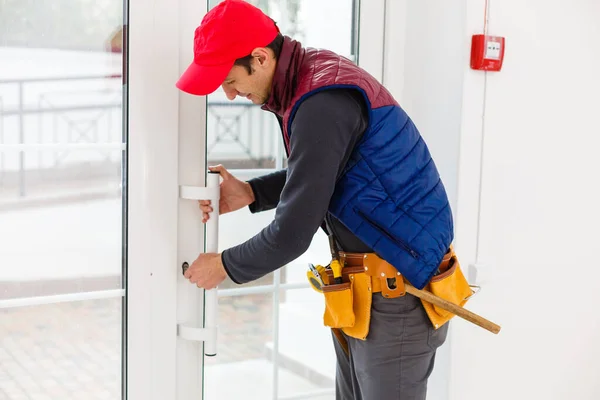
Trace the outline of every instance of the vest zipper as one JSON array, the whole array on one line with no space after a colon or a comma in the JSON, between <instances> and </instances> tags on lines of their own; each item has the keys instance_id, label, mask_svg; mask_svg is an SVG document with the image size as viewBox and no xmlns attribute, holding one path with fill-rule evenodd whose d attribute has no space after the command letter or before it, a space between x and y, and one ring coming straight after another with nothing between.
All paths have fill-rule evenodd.
<instances>
[{"instance_id":1,"label":"vest zipper","mask_svg":"<svg viewBox=\"0 0 600 400\"><path fill-rule=\"evenodd\" d=\"M403 241L391 235L368 216L363 212L357 209L354 210L363 218L373 227L377 230L382 234L392 241L398 244L414 258L417 259L419 258L419 254L411 248Z\"/></svg>"}]
</instances>

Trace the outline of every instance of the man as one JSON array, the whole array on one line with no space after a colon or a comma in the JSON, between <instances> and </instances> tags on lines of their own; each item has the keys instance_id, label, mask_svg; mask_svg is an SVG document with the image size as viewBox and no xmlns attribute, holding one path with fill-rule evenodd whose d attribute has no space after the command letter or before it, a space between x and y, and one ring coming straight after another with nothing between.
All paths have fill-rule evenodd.
<instances>
[{"instance_id":1,"label":"man","mask_svg":"<svg viewBox=\"0 0 600 400\"><path fill-rule=\"evenodd\" d=\"M222 175L220 213L227 213L248 206L253 213L276 208L274 220L258 234L244 243L217 254L201 254L184 275L192 282L204 289L214 288L227 277L239 284L255 280L291 262L306 251L315 232L323 225L343 252L378 255L418 289L423 288L435 274L453 239L453 223L446 193L426 145L413 123L384 87L366 72L346 59L326 50L303 48L300 43L280 33L275 23L258 9L241 0L225 0L210 11L195 32L194 60L177 83L177 87L190 94L207 95L221 86L230 100L242 95L275 115L281 126L288 158L288 169L244 182L235 178L222 166L211 168ZM427 380L433 368L436 350L445 340L448 324L434 330L420 301L409 294L387 299L379 292L369 293L368 334L362 339L333 326L335 351L338 359L336 382L337 399L425 399ZM209 201L200 201L205 223L212 209Z\"/></svg>"}]
</instances>

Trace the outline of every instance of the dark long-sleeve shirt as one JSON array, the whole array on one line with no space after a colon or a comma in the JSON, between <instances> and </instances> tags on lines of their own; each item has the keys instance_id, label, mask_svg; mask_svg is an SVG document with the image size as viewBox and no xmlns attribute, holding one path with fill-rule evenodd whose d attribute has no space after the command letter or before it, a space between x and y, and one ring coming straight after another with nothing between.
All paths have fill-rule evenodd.
<instances>
[{"instance_id":1,"label":"dark long-sleeve shirt","mask_svg":"<svg viewBox=\"0 0 600 400\"><path fill-rule=\"evenodd\" d=\"M224 251L222 257L225 268L230 278L237 283L245 283L259 278L281 267L297 258L307 250L315 233L325 220L328 233L332 233L343 250L351 252L366 252L371 251L340 222L327 211L337 180L350 156L355 145L364 132L368 124L368 114L363 97L359 92L348 89L334 89L316 93L301 103L292 122L288 168L249 180L254 192L255 202L248 207L253 213L277 208L272 222L259 233L247 241Z\"/></svg>"}]
</instances>

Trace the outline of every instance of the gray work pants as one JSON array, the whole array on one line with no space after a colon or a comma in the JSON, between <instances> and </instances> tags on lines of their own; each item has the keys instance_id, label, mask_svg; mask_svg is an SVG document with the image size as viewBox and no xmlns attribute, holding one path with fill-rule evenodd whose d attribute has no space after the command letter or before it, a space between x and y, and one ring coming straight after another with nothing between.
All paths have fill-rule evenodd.
<instances>
[{"instance_id":1,"label":"gray work pants","mask_svg":"<svg viewBox=\"0 0 600 400\"><path fill-rule=\"evenodd\" d=\"M348 345L348 354L333 334L333 338L337 359L336 386L336 400L426 400L427 381L433 369L436 351L445 341L449 323L438 329L434 330L419 299L409 294L393 299L386 299L379 293L373 293L371 321L369 333L365 341L343 335Z\"/></svg>"}]
</instances>

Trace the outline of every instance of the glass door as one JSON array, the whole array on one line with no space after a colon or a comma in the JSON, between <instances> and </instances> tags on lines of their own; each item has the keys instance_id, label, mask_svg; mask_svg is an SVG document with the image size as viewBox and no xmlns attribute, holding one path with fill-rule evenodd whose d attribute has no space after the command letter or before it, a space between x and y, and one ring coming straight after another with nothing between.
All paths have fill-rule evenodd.
<instances>
[{"instance_id":1,"label":"glass door","mask_svg":"<svg viewBox=\"0 0 600 400\"><path fill-rule=\"evenodd\" d=\"M125 168L127 136L123 116L126 107L122 72L126 63L123 51L124 0L66 0L43 1L3 0L0 6L0 399L122 399L124 390L125 275L124 251L126 247Z\"/></svg>"},{"instance_id":2,"label":"glass door","mask_svg":"<svg viewBox=\"0 0 600 400\"><path fill-rule=\"evenodd\" d=\"M283 268L252 284L237 286L226 280L219 290L219 323L217 357L204 357L203 343L182 338L180 326L203 327L203 293L183 278L180 265L201 253L205 239L196 203L180 198L181 185L204 186L206 166L222 162L237 178L246 179L286 167L279 129L273 116L243 101L228 102L220 91L205 99L181 94L174 84L191 59L193 31L216 0L155 0L150 8L145 0L57 0L44 2L5 0L0 3L0 221L0 399L200 399L334 399L335 360L329 330L322 326L322 300L305 283L306 264L328 262L329 252L324 235L319 231L306 254ZM366 67L379 78L383 54L374 46L363 46L359 58L358 41L377 43L382 37L383 0L375 1L359 13L359 0L250 0L274 17L283 32L300 40L304 45L329 48ZM245 209L220 218L219 244L220 250L246 240L270 222L273 212L252 215Z\"/></svg>"},{"instance_id":3,"label":"glass door","mask_svg":"<svg viewBox=\"0 0 600 400\"><path fill-rule=\"evenodd\" d=\"M327 237L319 230L307 252L288 265L254 282L238 286L227 278L219 288L219 312L218 353L216 357L206 357L204 363L204 399L216 399L303 399L326 400L334 399L335 357L330 331L322 325L323 298L309 288L306 279L307 263L327 263L330 256ZM282 169L287 165L281 133L276 117L245 99L228 100L221 89L207 97L206 129L207 166L221 164L239 179L245 180ZM354 61L358 59L358 23L359 3L354 0L289 0L285 1L249 0L268 14L276 21L282 33L298 40L305 46L328 48ZM269 224L274 216L274 210L253 214L247 208L219 217L219 251L244 242ZM209 7L219 4L219 0L210 0Z\"/></svg>"}]
</instances>

